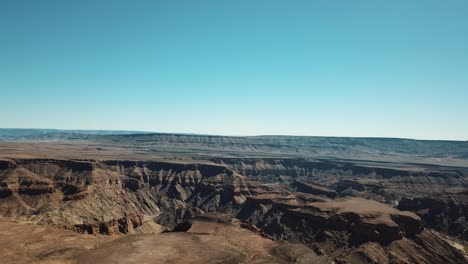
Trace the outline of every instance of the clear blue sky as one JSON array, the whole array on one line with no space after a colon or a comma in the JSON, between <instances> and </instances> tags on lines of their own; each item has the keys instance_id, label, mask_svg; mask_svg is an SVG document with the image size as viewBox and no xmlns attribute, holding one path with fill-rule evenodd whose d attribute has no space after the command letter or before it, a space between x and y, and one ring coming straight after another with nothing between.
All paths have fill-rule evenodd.
<instances>
[{"instance_id":1,"label":"clear blue sky","mask_svg":"<svg viewBox=\"0 0 468 264\"><path fill-rule=\"evenodd\" d=\"M395 0L389 1L364 0L244 1L201 0L129 1L1 0L0 5L0 127L84 129L115 129L238 135L279 134L335 136L401 137L431 139L468 139L468 1Z\"/></svg>"}]
</instances>

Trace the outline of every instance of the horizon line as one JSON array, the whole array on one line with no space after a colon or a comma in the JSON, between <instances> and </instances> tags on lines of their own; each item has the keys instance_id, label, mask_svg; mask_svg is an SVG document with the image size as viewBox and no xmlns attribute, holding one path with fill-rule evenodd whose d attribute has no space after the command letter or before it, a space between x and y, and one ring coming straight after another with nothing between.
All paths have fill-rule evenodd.
<instances>
[{"instance_id":1,"label":"horizon line","mask_svg":"<svg viewBox=\"0 0 468 264\"><path fill-rule=\"evenodd\" d=\"M468 142L468 139L428 139L405 137L374 136L351 136L309 135L280 134L263 134L251 135L219 134L212 134L189 132L164 132L152 131L138 130L116 129L76 129L46 128L22 128L4 127L0 127L0 130L44 130L69 131L89 131L112 132L129 132L131 133L121 135L130 135L153 134L180 135L205 136L230 137L301 137L324 138L343 138L366 139L395 139L404 140L427 141L447 141L464 142Z\"/></svg>"}]
</instances>

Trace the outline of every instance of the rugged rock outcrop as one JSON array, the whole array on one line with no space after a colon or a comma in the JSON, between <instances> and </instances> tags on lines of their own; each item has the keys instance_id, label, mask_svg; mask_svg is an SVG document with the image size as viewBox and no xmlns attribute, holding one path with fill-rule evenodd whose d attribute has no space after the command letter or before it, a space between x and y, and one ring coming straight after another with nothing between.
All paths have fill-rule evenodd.
<instances>
[{"instance_id":1,"label":"rugged rock outcrop","mask_svg":"<svg viewBox=\"0 0 468 264\"><path fill-rule=\"evenodd\" d=\"M401 211L380 203L359 198L348 198L332 199L334 192L328 187L316 184L300 185L307 191L295 192L290 190L290 186L279 184L264 184L244 176L226 166L206 162L146 161L115 160L93 161L34 159L32 160L9 160L0 172L0 214L22 220L63 227L87 234L112 234L132 233L150 219L156 221L167 229L183 231L192 230L192 225L181 226L195 218L211 212L222 213L243 220L242 226L255 233L264 235L275 240L296 240L308 246L327 259L349 263L370 263L411 262L418 259L420 263L464 263L466 259L443 240L424 230L420 218L414 214ZM413 251L393 252L392 247L412 245ZM428 243L442 248L431 251L426 247Z\"/></svg>"},{"instance_id":2,"label":"rugged rock outcrop","mask_svg":"<svg viewBox=\"0 0 468 264\"><path fill-rule=\"evenodd\" d=\"M243 209L238 213L237 217L255 226L268 236L276 240L298 240L314 249L320 255L325 255L331 257L339 263L462 263L466 261L464 255L437 236L425 231L419 217L409 212L403 212L377 202L356 198L348 198L341 200L332 200L317 196L301 194L292 194L286 198L267 194L248 197ZM391 250L397 246L419 248L412 253ZM438 244L440 248L428 248L426 244Z\"/></svg>"},{"instance_id":3,"label":"rugged rock outcrop","mask_svg":"<svg viewBox=\"0 0 468 264\"><path fill-rule=\"evenodd\" d=\"M161 213L160 219L164 219L163 215L174 214L174 208L186 208L190 211L208 212L229 210L232 204L242 203L249 192L248 186L254 186L252 182L222 166L213 164L142 161L81 161L38 159L31 160L10 160L0 173L0 213L5 216L10 216L40 223L62 226L88 233L97 233L112 234L118 232L127 233L140 224L143 215L155 217ZM179 217L173 217L175 225Z\"/></svg>"},{"instance_id":4,"label":"rugged rock outcrop","mask_svg":"<svg viewBox=\"0 0 468 264\"><path fill-rule=\"evenodd\" d=\"M72 229L78 233L89 234L101 234L110 235L123 233L124 234L129 233L133 233L135 228L143 225L143 217L140 215L135 215L131 214L119 219L113 219L109 221L105 222L104 221L100 222L79 224L74 225Z\"/></svg>"},{"instance_id":5,"label":"rugged rock outcrop","mask_svg":"<svg viewBox=\"0 0 468 264\"><path fill-rule=\"evenodd\" d=\"M359 187L357 183L367 185L369 191L378 193L385 189L386 194L407 197L415 197L437 193L443 193L447 188L468 187L468 167L455 167L421 164L360 161L344 161L321 159L313 159L291 158L287 159L269 158L260 158L256 159L250 158L212 158L211 160L217 163L222 164L235 171L252 179L267 183L285 182L290 183L297 181L313 182L327 186L336 185L338 192L350 187L358 191L362 190L364 186ZM342 180L342 187L338 183Z\"/></svg>"},{"instance_id":6,"label":"rugged rock outcrop","mask_svg":"<svg viewBox=\"0 0 468 264\"><path fill-rule=\"evenodd\" d=\"M334 198L337 197L337 192L334 190L326 186L318 184L306 182L296 181L291 184L291 185L296 191L306 193L317 195L322 195L330 198Z\"/></svg>"},{"instance_id":7,"label":"rugged rock outcrop","mask_svg":"<svg viewBox=\"0 0 468 264\"><path fill-rule=\"evenodd\" d=\"M341 197L349 196L366 198L396 206L401 203L399 208L412 211L421 216L424 223L428 226L448 235L465 239L466 214L466 195L446 190L468 189L468 169L464 167L456 167L427 164L406 163L402 162L354 161L341 161L333 159L311 159L291 158L287 159L271 158L244 159L240 158L216 158L212 160L226 166L239 173L266 183L290 183L295 190L322 195L327 195L315 188L306 187L307 183L333 190Z\"/></svg>"},{"instance_id":8,"label":"rugged rock outcrop","mask_svg":"<svg viewBox=\"0 0 468 264\"><path fill-rule=\"evenodd\" d=\"M399 202L398 208L402 210L408 210L416 212L423 220L426 225L451 236L468 241L468 191L464 190L460 190L459 192L446 193L442 195L428 197L412 198L414 199L404 198Z\"/></svg>"}]
</instances>

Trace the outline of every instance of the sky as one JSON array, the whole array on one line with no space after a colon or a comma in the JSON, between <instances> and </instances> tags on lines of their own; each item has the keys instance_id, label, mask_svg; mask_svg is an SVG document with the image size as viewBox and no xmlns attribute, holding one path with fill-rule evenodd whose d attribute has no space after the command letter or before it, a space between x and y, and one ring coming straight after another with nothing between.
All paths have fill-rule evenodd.
<instances>
[{"instance_id":1,"label":"sky","mask_svg":"<svg viewBox=\"0 0 468 264\"><path fill-rule=\"evenodd\" d=\"M468 0L399 0L386 1L372 0L238 0L234 1L212 0L123 1L113 0L40 0L0 0L0 127L9 128L103 129L234 135L289 135L415 138L468 140Z\"/></svg>"}]
</instances>

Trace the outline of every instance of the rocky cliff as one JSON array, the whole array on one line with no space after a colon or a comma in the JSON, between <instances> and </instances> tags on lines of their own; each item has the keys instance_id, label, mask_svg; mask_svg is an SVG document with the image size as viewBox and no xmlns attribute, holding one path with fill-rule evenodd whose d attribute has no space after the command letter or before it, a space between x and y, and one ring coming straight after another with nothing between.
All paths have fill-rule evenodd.
<instances>
[{"instance_id":1,"label":"rocky cliff","mask_svg":"<svg viewBox=\"0 0 468 264\"><path fill-rule=\"evenodd\" d=\"M231 204L241 203L248 193L247 180L222 166L211 164L195 164L168 162L114 161L77 161L65 160L34 159L30 160L2 160L3 170L0 171L0 214L39 223L65 226L82 232L95 233L109 233L126 231L141 224L143 215L156 217L162 213L174 212L173 208L196 208L205 212L227 210Z\"/></svg>"},{"instance_id":2,"label":"rocky cliff","mask_svg":"<svg viewBox=\"0 0 468 264\"><path fill-rule=\"evenodd\" d=\"M167 230L180 231L190 230L188 223L194 218L212 212L223 213L232 218L241 219L239 226L274 240L296 240L313 249L316 254L344 263L466 263L464 255L435 235L425 230L419 216L409 212L404 212L380 203L360 198L336 198L328 187L316 184L299 185L296 191L291 190L290 186L281 184L264 184L244 176L227 166L203 162L104 160L11 159L0 161L0 214L18 220L64 227L81 233L110 235L134 232L148 221L155 221L163 225Z\"/></svg>"},{"instance_id":3,"label":"rocky cliff","mask_svg":"<svg viewBox=\"0 0 468 264\"><path fill-rule=\"evenodd\" d=\"M433 228L451 236L467 241L468 241L468 190L456 190L435 196L414 198L403 198L397 207L401 210L408 210L413 211L421 217L428 227Z\"/></svg>"},{"instance_id":4,"label":"rocky cliff","mask_svg":"<svg viewBox=\"0 0 468 264\"><path fill-rule=\"evenodd\" d=\"M259 158L255 159L225 158L217 158L212 160L228 167L233 170L250 178L267 183L280 183L289 184L297 191L331 197L339 196L344 197L349 196L366 198L386 203L396 207L399 203L399 208L417 213L426 225L448 235L468 241L466 236L467 228L466 223L468 198L467 194L468 186L468 169L464 167L455 167L424 164L358 161L342 161L322 159L309 160L292 158L286 159Z\"/></svg>"}]
</instances>

